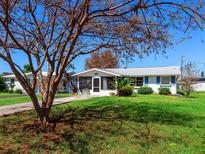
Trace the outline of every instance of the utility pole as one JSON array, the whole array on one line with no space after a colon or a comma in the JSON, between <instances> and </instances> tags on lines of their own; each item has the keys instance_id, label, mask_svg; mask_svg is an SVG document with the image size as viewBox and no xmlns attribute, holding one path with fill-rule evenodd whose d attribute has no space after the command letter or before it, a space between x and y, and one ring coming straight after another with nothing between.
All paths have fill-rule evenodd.
<instances>
[{"instance_id":1,"label":"utility pole","mask_svg":"<svg viewBox=\"0 0 205 154\"><path fill-rule=\"evenodd\" d=\"M183 77L183 72L184 60L184 56L181 56L181 64L180 68L181 72L181 80Z\"/></svg>"},{"instance_id":2,"label":"utility pole","mask_svg":"<svg viewBox=\"0 0 205 154\"><path fill-rule=\"evenodd\" d=\"M127 69L128 63L128 57L126 57L126 64L125 68Z\"/></svg>"},{"instance_id":3,"label":"utility pole","mask_svg":"<svg viewBox=\"0 0 205 154\"><path fill-rule=\"evenodd\" d=\"M203 65L202 68L201 77L204 77L204 73L205 69L204 70L205 63L203 63L204 67Z\"/></svg>"},{"instance_id":4,"label":"utility pole","mask_svg":"<svg viewBox=\"0 0 205 154\"><path fill-rule=\"evenodd\" d=\"M128 57L126 55L125 60L125 67L123 68L127 69L128 65Z\"/></svg>"}]
</instances>

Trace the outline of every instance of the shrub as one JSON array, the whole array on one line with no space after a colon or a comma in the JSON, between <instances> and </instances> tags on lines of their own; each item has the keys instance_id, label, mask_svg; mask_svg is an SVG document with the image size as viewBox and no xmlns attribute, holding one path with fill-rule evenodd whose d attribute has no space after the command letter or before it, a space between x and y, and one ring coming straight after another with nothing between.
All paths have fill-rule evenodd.
<instances>
[{"instance_id":1,"label":"shrub","mask_svg":"<svg viewBox=\"0 0 205 154\"><path fill-rule=\"evenodd\" d=\"M170 89L168 88L163 87L165 88L159 88L159 94L162 95L167 95L171 94Z\"/></svg>"},{"instance_id":2,"label":"shrub","mask_svg":"<svg viewBox=\"0 0 205 154\"><path fill-rule=\"evenodd\" d=\"M5 93L8 93L8 89L5 89L1 92Z\"/></svg>"},{"instance_id":3,"label":"shrub","mask_svg":"<svg viewBox=\"0 0 205 154\"><path fill-rule=\"evenodd\" d=\"M117 86L115 81L113 84L114 84L113 87L116 87L116 85L118 89L120 89L125 86L131 86L133 82L131 79L127 78L119 78L117 81Z\"/></svg>"},{"instance_id":4,"label":"shrub","mask_svg":"<svg viewBox=\"0 0 205 154\"><path fill-rule=\"evenodd\" d=\"M138 89L138 93L141 94L152 94L153 93L153 89L150 87L141 87Z\"/></svg>"},{"instance_id":5,"label":"shrub","mask_svg":"<svg viewBox=\"0 0 205 154\"><path fill-rule=\"evenodd\" d=\"M0 76L0 92L4 91L6 89L6 85L4 81L2 76Z\"/></svg>"},{"instance_id":6,"label":"shrub","mask_svg":"<svg viewBox=\"0 0 205 154\"><path fill-rule=\"evenodd\" d=\"M177 94L184 96L186 95L186 92L182 89L177 89Z\"/></svg>"},{"instance_id":7,"label":"shrub","mask_svg":"<svg viewBox=\"0 0 205 154\"><path fill-rule=\"evenodd\" d=\"M17 89L16 88L15 93L22 94L23 93L21 89Z\"/></svg>"},{"instance_id":8,"label":"shrub","mask_svg":"<svg viewBox=\"0 0 205 154\"><path fill-rule=\"evenodd\" d=\"M109 95L111 96L115 96L115 92L110 92Z\"/></svg>"},{"instance_id":9,"label":"shrub","mask_svg":"<svg viewBox=\"0 0 205 154\"><path fill-rule=\"evenodd\" d=\"M128 85L121 87L118 92L119 96L131 96L133 93L133 87L129 85Z\"/></svg>"},{"instance_id":10,"label":"shrub","mask_svg":"<svg viewBox=\"0 0 205 154\"><path fill-rule=\"evenodd\" d=\"M13 93L13 90L8 90L8 93Z\"/></svg>"},{"instance_id":11,"label":"shrub","mask_svg":"<svg viewBox=\"0 0 205 154\"><path fill-rule=\"evenodd\" d=\"M74 94L76 94L78 92L78 88L77 87L73 87L72 92Z\"/></svg>"}]
</instances>

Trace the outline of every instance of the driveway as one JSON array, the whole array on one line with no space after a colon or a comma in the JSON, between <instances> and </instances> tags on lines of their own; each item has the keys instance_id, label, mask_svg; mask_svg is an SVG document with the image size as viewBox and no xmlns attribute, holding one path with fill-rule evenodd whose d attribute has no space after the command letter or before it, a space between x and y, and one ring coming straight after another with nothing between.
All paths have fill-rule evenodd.
<instances>
[{"instance_id":1,"label":"driveway","mask_svg":"<svg viewBox=\"0 0 205 154\"><path fill-rule=\"evenodd\" d=\"M28 103L24 103L11 105L0 106L0 116L4 116L12 114L21 112L25 111L32 110L34 109L33 104L30 102L26 102ZM72 96L68 97L60 98L55 99L53 105L57 105L62 104L69 103L73 101L80 100L84 100L92 98L92 96Z\"/></svg>"}]
</instances>

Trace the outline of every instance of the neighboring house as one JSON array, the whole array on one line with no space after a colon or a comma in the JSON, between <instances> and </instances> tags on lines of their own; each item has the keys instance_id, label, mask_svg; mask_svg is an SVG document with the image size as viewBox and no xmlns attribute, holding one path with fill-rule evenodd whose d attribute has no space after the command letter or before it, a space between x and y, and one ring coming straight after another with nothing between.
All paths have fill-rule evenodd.
<instances>
[{"instance_id":1,"label":"neighboring house","mask_svg":"<svg viewBox=\"0 0 205 154\"><path fill-rule=\"evenodd\" d=\"M131 78L134 82L134 87L136 90L140 87L143 86L147 86L152 88L155 93L158 93L158 89L161 87L169 87L172 94L176 94L177 86L177 80L181 74L180 69L180 67L176 66L170 66L168 67L161 67L139 68L123 68L103 69L99 69L95 68L84 71L73 75L77 78L78 83L78 87L80 91L80 93L84 94L95 95L109 95L113 93L117 93L116 88L113 88L113 82L114 82L118 81L115 79L123 77L127 77Z\"/></svg>"},{"instance_id":2,"label":"neighboring house","mask_svg":"<svg viewBox=\"0 0 205 154\"><path fill-rule=\"evenodd\" d=\"M16 89L20 89L24 92L22 93L26 93L25 91L18 80L17 79L14 74L11 74L7 75L3 75L4 80L8 88L11 89L10 87L10 83L11 84L15 85L13 90L15 91ZM71 89L70 82L68 82L65 76L64 74L64 76L60 82L58 88L57 93L70 93L71 91ZM32 80L32 73L25 73L30 83L31 81L32 83L33 78ZM47 72L43 72L42 75L43 73L43 78L44 82L47 82ZM38 86L39 81L37 81L37 85L35 91L36 93L40 93L39 86Z\"/></svg>"},{"instance_id":3,"label":"neighboring house","mask_svg":"<svg viewBox=\"0 0 205 154\"><path fill-rule=\"evenodd\" d=\"M198 91L205 91L205 77L200 77L196 78L196 80L194 84L191 86L193 86L193 90Z\"/></svg>"}]
</instances>

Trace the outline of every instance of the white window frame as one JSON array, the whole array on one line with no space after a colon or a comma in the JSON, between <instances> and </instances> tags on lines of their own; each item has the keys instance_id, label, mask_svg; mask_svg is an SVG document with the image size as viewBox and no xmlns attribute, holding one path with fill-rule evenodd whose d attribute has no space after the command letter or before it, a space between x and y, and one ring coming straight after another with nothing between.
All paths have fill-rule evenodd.
<instances>
[{"instance_id":1,"label":"white window frame","mask_svg":"<svg viewBox=\"0 0 205 154\"><path fill-rule=\"evenodd\" d=\"M170 86L171 84L171 77L169 76L161 76L160 79L160 85L165 86ZM164 83L162 82L163 78L168 78L169 79L169 83Z\"/></svg>"},{"instance_id":2,"label":"white window frame","mask_svg":"<svg viewBox=\"0 0 205 154\"><path fill-rule=\"evenodd\" d=\"M148 84L156 84L156 76L149 76L148 79ZM151 81L151 79L152 79L152 80ZM151 82L152 81L154 82Z\"/></svg>"}]
</instances>

